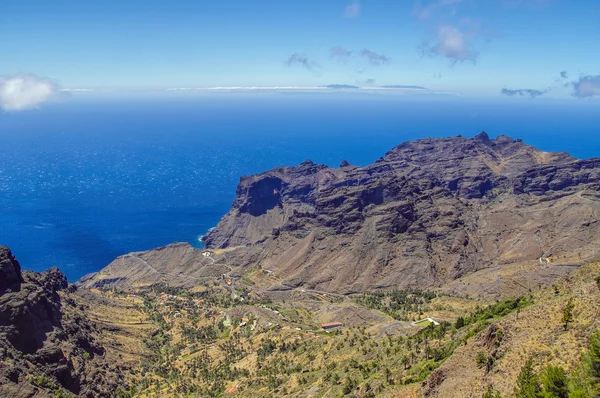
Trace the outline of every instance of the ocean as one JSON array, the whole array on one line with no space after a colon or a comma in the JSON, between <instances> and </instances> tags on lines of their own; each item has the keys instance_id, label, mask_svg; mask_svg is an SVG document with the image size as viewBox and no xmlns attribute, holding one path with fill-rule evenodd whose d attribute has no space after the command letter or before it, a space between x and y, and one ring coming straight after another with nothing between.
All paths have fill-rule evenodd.
<instances>
[{"instance_id":1,"label":"ocean","mask_svg":"<svg viewBox=\"0 0 600 398\"><path fill-rule=\"evenodd\" d=\"M199 237L216 224L232 203L240 176L257 173L282 165L296 165L307 159L335 167L344 159L355 165L368 165L404 140L457 135L472 136L485 129L491 136L508 135L548 151L566 151L579 158L600 157L600 107L597 101L486 100L444 96L411 98L402 96L333 94L262 94L252 93L140 98L74 98L27 112L0 113L0 244L10 247L24 268L39 271L58 265L72 283L85 274L99 270L116 257L127 252L146 250L178 241L186 241L200 247Z\"/></svg>"}]
</instances>

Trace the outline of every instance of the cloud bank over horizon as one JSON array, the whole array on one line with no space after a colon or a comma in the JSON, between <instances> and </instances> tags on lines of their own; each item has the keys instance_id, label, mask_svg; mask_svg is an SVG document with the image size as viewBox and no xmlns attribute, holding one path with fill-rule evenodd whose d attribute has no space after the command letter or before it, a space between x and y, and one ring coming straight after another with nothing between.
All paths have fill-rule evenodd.
<instances>
[{"instance_id":1,"label":"cloud bank over horizon","mask_svg":"<svg viewBox=\"0 0 600 398\"><path fill-rule=\"evenodd\" d=\"M36 108L42 104L51 100L58 95L59 91L58 85L50 79L42 78L32 75L14 75L6 77L0 77L0 107L5 111L22 111Z\"/></svg>"}]
</instances>

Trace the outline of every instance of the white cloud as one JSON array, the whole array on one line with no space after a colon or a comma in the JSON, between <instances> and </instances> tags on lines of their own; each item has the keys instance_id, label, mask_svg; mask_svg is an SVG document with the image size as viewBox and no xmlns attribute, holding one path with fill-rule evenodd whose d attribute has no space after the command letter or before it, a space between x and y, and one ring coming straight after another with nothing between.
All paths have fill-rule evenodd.
<instances>
[{"instance_id":1,"label":"white cloud","mask_svg":"<svg viewBox=\"0 0 600 398\"><path fill-rule=\"evenodd\" d=\"M475 62L479 54L479 53L472 48L471 41L473 38L473 34L465 34L455 27L448 25L441 25L438 29L436 42L432 45L426 45L425 50L435 55L442 56L450 59L453 63L465 61L470 61Z\"/></svg>"},{"instance_id":2,"label":"white cloud","mask_svg":"<svg viewBox=\"0 0 600 398\"><path fill-rule=\"evenodd\" d=\"M289 57L289 58L285 63L289 66L297 65L301 65L307 69L312 70L320 67L318 63L309 59L306 55L296 53Z\"/></svg>"},{"instance_id":3,"label":"white cloud","mask_svg":"<svg viewBox=\"0 0 600 398\"><path fill-rule=\"evenodd\" d=\"M55 97L58 92L58 88L56 84L50 80L37 77L33 75L15 75L0 79L0 107L6 111L18 111L36 108L43 103L48 101Z\"/></svg>"},{"instance_id":4,"label":"white cloud","mask_svg":"<svg viewBox=\"0 0 600 398\"><path fill-rule=\"evenodd\" d=\"M579 80L572 83L574 91L574 95L579 98L590 98L596 96L600 96L600 75L593 76L592 74L588 76L584 76L579 78Z\"/></svg>"},{"instance_id":5,"label":"white cloud","mask_svg":"<svg viewBox=\"0 0 600 398\"><path fill-rule=\"evenodd\" d=\"M360 5L358 1L359 0L354 0L351 4L347 5L344 12L344 16L347 18L357 18L360 14Z\"/></svg>"},{"instance_id":6,"label":"white cloud","mask_svg":"<svg viewBox=\"0 0 600 398\"><path fill-rule=\"evenodd\" d=\"M383 54L379 54L368 49L363 49L360 53L360 55L367 59L372 65L380 66L381 65L390 63L390 58Z\"/></svg>"}]
</instances>

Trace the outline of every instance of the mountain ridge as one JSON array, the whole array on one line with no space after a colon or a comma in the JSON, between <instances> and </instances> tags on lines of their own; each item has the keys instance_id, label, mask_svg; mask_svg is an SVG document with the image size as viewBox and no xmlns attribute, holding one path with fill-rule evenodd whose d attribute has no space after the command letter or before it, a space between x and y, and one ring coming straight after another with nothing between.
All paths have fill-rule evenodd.
<instances>
[{"instance_id":1,"label":"mountain ridge","mask_svg":"<svg viewBox=\"0 0 600 398\"><path fill-rule=\"evenodd\" d=\"M177 264L177 275L201 275L206 266L220 265L229 274L241 276L257 264L279 275L279 281L265 280L257 283L264 290L304 287L342 294L385 289L430 288L448 289L457 294L488 294L497 298L512 293L525 269L528 277L525 284L543 284L581 263L598 257L596 236L600 236L600 201L598 195L600 159L578 160L563 152L554 153L544 152L515 139L501 135L493 139L483 132L474 137L427 138L400 144L370 165L358 168L344 161L339 169L316 164L308 160L295 167L280 167L252 176L241 177L232 208L204 238L207 251L213 254L211 264L200 250L188 249L185 268ZM123 258L85 281L85 286L97 286L117 275L119 279L107 285L120 286L137 281L127 274L141 271L142 261ZM563 266L552 266L550 271L531 272L541 254L552 249ZM474 274L485 276L479 289L465 287L456 281ZM143 255L155 267L160 264L151 251ZM586 229L580 237L568 232L585 225ZM182 247L169 248L177 258ZM177 285L194 283L188 279L184 282L170 281ZM144 283L152 284L152 278L145 277ZM167 258L163 248L160 258ZM500 267L501 272L487 272Z\"/></svg>"}]
</instances>

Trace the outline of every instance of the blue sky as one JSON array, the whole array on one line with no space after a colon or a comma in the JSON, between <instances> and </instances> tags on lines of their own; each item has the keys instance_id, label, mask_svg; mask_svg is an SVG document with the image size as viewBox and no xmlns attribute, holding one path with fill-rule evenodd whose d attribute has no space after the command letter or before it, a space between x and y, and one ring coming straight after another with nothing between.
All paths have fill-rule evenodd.
<instances>
[{"instance_id":1,"label":"blue sky","mask_svg":"<svg viewBox=\"0 0 600 398\"><path fill-rule=\"evenodd\" d=\"M172 87L255 86L314 86L339 83L363 86L401 84L475 94L498 95L526 96L570 97L575 93L587 98L600 95L600 0L347 0L126 0L1 0L0 5L0 76L28 74L49 78L66 88L119 89L162 89Z\"/></svg>"}]
</instances>

